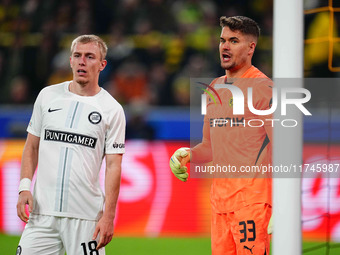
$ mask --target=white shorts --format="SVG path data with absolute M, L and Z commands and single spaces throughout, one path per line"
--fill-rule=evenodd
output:
M 84 220 L 80 219 L 31 214 L 29 221 L 26 225 L 17 249 L 17 255 L 35 255 L 39 254 L 48 255 L 64 255 L 66 250 L 67 255 L 105 255 L 105 247 L 98 250 L 95 249 L 99 240 L 99 234 L 96 240 L 92 240 L 97 221 Z

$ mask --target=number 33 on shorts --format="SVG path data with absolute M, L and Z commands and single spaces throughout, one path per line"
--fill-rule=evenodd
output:
M 256 239 L 256 233 L 255 222 L 252 220 L 246 220 L 248 221 L 243 221 L 239 222 L 239 226 L 241 226 L 241 228 L 240 233 L 243 234 L 243 238 L 240 239 L 240 243 L 248 241 L 249 242 L 255 241 Z

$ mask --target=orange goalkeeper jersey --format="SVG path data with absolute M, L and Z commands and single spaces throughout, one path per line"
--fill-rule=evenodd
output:
M 266 203 L 271 204 L 271 178 L 265 178 L 260 167 L 270 165 L 272 161 L 271 150 L 272 128 L 273 123 L 271 115 L 257 115 L 251 112 L 248 106 L 248 88 L 252 87 L 252 104 L 255 109 L 260 110 L 265 110 L 270 109 L 272 97 L 272 81 L 256 68 L 252 66 L 238 79 L 233 81 L 232 85 L 238 87 L 243 92 L 244 98 L 244 115 L 233 115 L 233 106 L 234 102 L 233 95 L 229 89 L 218 89 L 216 84 L 225 84 L 227 81 L 227 77 L 223 76 L 214 80 L 210 85 L 218 94 L 221 100 L 214 100 L 209 96 L 207 96 L 207 113 L 204 118 L 203 135 L 202 142 L 192 149 L 192 162 L 205 162 L 212 161 L 212 166 L 229 167 L 229 172 L 223 172 L 222 175 L 214 175 L 211 190 L 211 201 L 213 209 L 219 213 L 223 213 L 235 211 L 247 205 L 257 203 Z

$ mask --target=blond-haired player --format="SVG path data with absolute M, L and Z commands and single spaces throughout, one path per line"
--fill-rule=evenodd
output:
M 16 254 L 28 255 L 45 254 L 64 255 L 65 251 L 69 254 L 105 254 L 104 246 L 111 241 L 114 228 L 113 224 L 120 184 L 121 164 L 125 141 L 125 117 L 121 105 L 106 91 L 98 85 L 99 74 L 105 68 L 107 47 L 102 39 L 94 35 L 83 35 L 74 39 L 71 48 L 70 64 L 73 74 L 73 80 L 46 87 L 39 94 L 34 105 L 32 116 L 27 130 L 28 134 L 22 157 L 21 177 L 17 207 L 17 212 L 20 219 L 27 223 L 24 230 Z M 104 155 L 106 159 L 105 182 L 105 197 L 100 187 L 99 174 Z M 33 195 L 30 191 L 31 181 L 38 165 Z M 30 213 L 29 218 L 24 210 L 27 203 Z

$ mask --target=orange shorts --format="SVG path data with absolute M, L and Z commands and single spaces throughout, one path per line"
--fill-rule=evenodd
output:
M 260 255 L 269 255 L 270 237 L 267 233 L 267 227 L 272 213 L 272 209 L 270 205 L 262 203 L 247 206 L 237 211 L 228 213 L 220 213 L 212 212 L 211 237 L 211 241 L 212 255 L 249 255 L 253 254 Z

